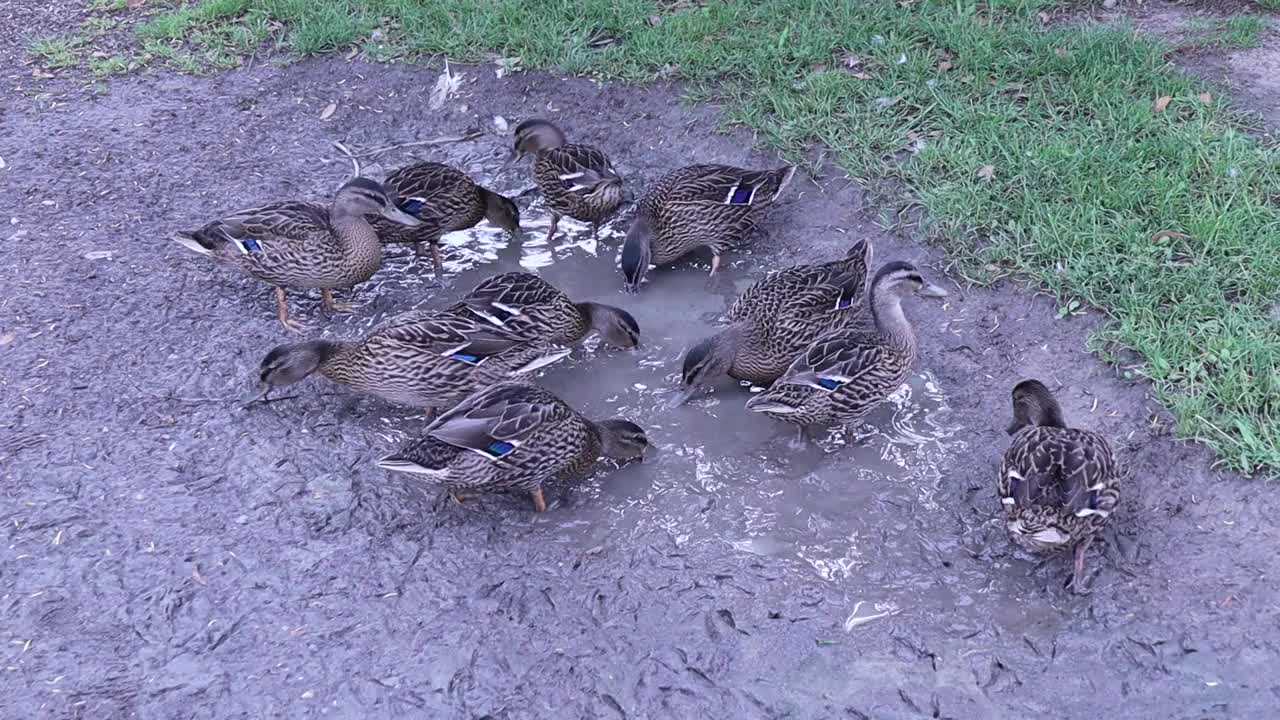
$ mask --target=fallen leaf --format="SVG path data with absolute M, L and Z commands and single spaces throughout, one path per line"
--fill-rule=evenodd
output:
M 942 72 L 946 72 L 953 68 L 953 64 L 948 60 L 943 60 L 937 64 L 937 69 Z
M 16 335 L 11 332 L 0 335 L 0 347 L 6 346 L 11 343 L 16 339 Z
M 1046 12 L 1042 11 L 1038 13 L 1038 17 L 1041 22 L 1046 25 L 1050 23 L 1052 17 Z
M 851 73 L 851 77 L 862 80 L 869 80 L 873 78 L 869 73 L 862 72 Z
M 1212 95 L 1207 92 L 1199 94 L 1199 100 L 1204 104 L 1209 106 L 1212 102 Z M 0 167 L 4 167 L 1 163 Z
M 201 574 L 197 566 L 193 566 L 192 575 L 193 580 L 194 580 L 201 585 L 207 585 L 208 583 L 207 579 Z
M 46 79 L 53 78 L 54 74 L 46 71 L 41 68 L 34 68 L 32 71 L 32 76 L 37 79 Z
M 648 25 L 655 27 L 661 25 L 663 21 L 662 17 L 658 15 L 648 16 Z
M 493 123 L 496 129 L 499 134 L 507 134 L 509 127 L 509 122 L 502 116 L 496 114 L 493 118 Z
M 462 84 L 462 74 L 451 73 L 447 61 L 444 70 L 438 78 L 430 96 L 429 103 L 429 109 L 440 109 L 449 98 L 456 93 Z
M 110 250 L 105 250 L 101 251 L 92 251 L 88 252 L 83 255 L 84 259 L 93 260 L 110 259 L 113 257 L 114 251 Z
M 1154 104 L 1154 113 L 1162 113 L 1167 107 L 1171 101 L 1171 96 L 1164 95 L 1157 98 Z
M 354 59 L 359 53 L 359 47 L 353 47 L 344 57 L 345 60 L 350 61 Z
M 983 179 L 990 180 L 994 178 L 995 170 L 994 165 L 984 165 L 976 172 L 976 176 Z
M 1066 57 L 1070 55 L 1070 51 L 1064 48 L 1059 47 L 1055 49 L 1055 55 L 1059 57 Z
M 878 107 L 883 108 L 888 108 L 898 103 L 901 98 L 897 96 L 892 97 L 883 97 L 877 98 L 875 102 Z
M 851 69 L 859 66 L 862 62 L 861 58 L 855 54 L 846 52 L 842 55 L 841 60 L 845 67 Z
M 321 121 L 328 120 L 334 114 L 337 108 L 337 102 L 331 102 L 323 109 L 319 117 Z

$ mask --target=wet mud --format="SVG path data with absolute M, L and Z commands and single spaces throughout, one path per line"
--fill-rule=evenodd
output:
M 643 347 L 617 353 L 591 340 L 540 380 L 591 416 L 626 415 L 647 428 L 658 447 L 645 461 L 548 488 L 549 512 L 535 516 L 524 497 L 493 495 L 457 506 L 372 462 L 427 423 L 423 415 L 313 379 L 290 389 L 290 399 L 237 410 L 262 354 L 283 340 L 268 287 L 216 267 L 169 241 L 173 232 L 227 210 L 285 197 L 326 197 L 353 169 L 334 141 L 359 155 L 397 144 L 466 136 L 462 142 L 413 145 L 358 158 L 371 177 L 418 158 L 451 161 L 500 192 L 519 193 L 531 185 L 526 169 L 496 175 L 509 142 L 493 121 L 551 116 L 575 139 L 605 147 L 633 190 L 690 161 L 775 166 L 745 132 L 722 133 L 717 108 L 685 106 L 671 87 L 639 89 L 465 67 L 463 93 L 436 111 L 426 106 L 438 70 L 314 61 L 282 69 L 265 65 L 206 81 L 165 75 L 115 81 L 106 97 L 40 110 L 29 104 L 4 115 L 0 195 L 8 199 L 0 313 L 0 494 L 5 543 L 0 571 L 2 717 L 941 718 L 1125 716 L 1195 718 L 1266 717 L 1280 700 L 1274 669 L 1280 632 L 1274 589 L 1277 501 L 1269 484 L 1215 474 L 1209 453 L 1169 438 L 1169 419 L 1145 393 L 1084 352 L 1092 317 L 1059 319 L 1052 303 L 1019 286 L 957 288 L 938 252 L 880 227 L 856 184 L 829 167 L 820 177 L 798 176 L 755 240 L 708 286 L 700 259 L 652 272 L 639 296 L 624 295 L 616 263 L 626 217 L 592 239 L 587 228 L 567 222 L 551 245 L 541 239 L 548 219 L 535 195 L 521 197 L 529 238 L 517 247 L 487 225 L 445 238 L 446 284 L 438 288 L 408 247 L 393 248 L 375 279 L 341 298 L 364 304 L 353 316 L 326 317 L 317 296 L 290 295 L 314 335 L 355 336 L 393 312 L 448 303 L 491 272 L 533 268 L 577 298 L 625 306 L 640 320 Z M 911 381 L 861 427 L 830 433 L 801 453 L 786 448 L 792 429 L 742 410 L 750 391 L 728 379 L 680 409 L 665 408 L 685 347 L 708 334 L 735 294 L 770 268 L 837 257 L 856 237 L 871 237 L 878 260 L 910 259 L 953 292 L 946 302 L 907 301 L 923 349 Z M 1012 383 L 1034 375 L 1057 391 L 1070 422 L 1107 432 L 1136 471 L 1104 544 L 1095 543 L 1093 594 L 1064 593 L 1067 559 L 1028 558 L 1011 548 L 997 520 L 993 484 Z

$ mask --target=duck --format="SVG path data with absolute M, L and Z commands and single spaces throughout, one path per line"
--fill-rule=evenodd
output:
M 519 124 L 515 129 L 513 149 L 502 170 L 527 157 L 533 157 L 533 178 L 552 214 L 552 221 L 545 240 L 549 244 L 555 236 L 560 218 L 566 216 L 592 225 L 593 239 L 598 239 L 599 226 L 615 212 L 625 199 L 623 180 L 614 169 L 607 155 L 595 146 L 567 142 L 564 132 L 552 122 L 544 119 L 530 119 Z
M 407 473 L 445 488 L 456 502 L 463 503 L 465 492 L 516 491 L 529 493 L 536 513 L 547 509 L 542 487 L 551 480 L 575 478 L 587 472 L 601 456 L 624 462 L 642 457 L 649 442 L 642 427 L 620 417 L 595 421 L 583 416 L 548 390 L 527 382 L 507 381 L 475 393 L 432 422 L 421 437 L 377 461 L 379 468 Z
M 568 355 L 570 350 L 538 341 L 529 341 L 473 315 L 445 310 L 417 310 L 397 315 L 377 326 L 364 337 L 356 340 L 319 339 L 276 346 L 265 355 L 259 366 L 257 387 L 247 404 L 266 399 L 271 390 L 293 384 L 317 372 L 329 380 L 395 403 L 424 408 L 432 417 L 477 390 L 517 377 L 525 376 Z
M 858 319 L 860 310 L 866 307 L 864 296 L 873 255 L 871 242 L 859 238 L 841 259 L 819 264 L 798 265 L 769 275 L 748 287 L 735 301 L 726 315 L 728 325 L 714 335 L 701 341 L 688 350 L 683 359 L 682 388 L 669 404 L 673 407 L 682 404 L 717 377 L 725 375 L 757 385 L 767 386 L 783 374 L 797 355 L 819 336 Z
M 699 248 L 708 248 L 713 256 L 709 278 L 718 271 L 722 255 L 741 241 L 763 216 L 765 209 L 777 199 L 793 178 L 796 168 L 790 165 L 772 170 L 753 170 L 717 164 L 702 164 L 680 168 L 665 175 L 643 194 L 623 245 L 620 265 L 628 292 L 636 292 L 651 265 L 666 265 Z
M 384 179 L 383 186 L 396 194 L 400 210 L 418 219 L 421 223 L 411 228 L 376 217 L 374 227 L 383 243 L 415 243 L 415 254 L 420 257 L 425 254 L 424 249 L 429 247 L 437 280 L 444 272 L 438 243 L 444 234 L 473 227 L 485 219 L 509 233 L 514 241 L 521 237 L 520 210 L 514 200 L 478 184 L 464 172 L 448 165 L 435 162 L 422 162 L 395 170 Z
M 815 424 L 850 423 L 866 416 L 907 380 L 917 354 L 917 338 L 901 307 L 905 295 L 912 293 L 925 297 L 940 298 L 948 296 L 947 290 L 925 280 L 915 265 L 895 260 L 882 266 L 872 279 L 867 299 L 870 317 L 869 326 L 858 323 L 818 336 L 771 386 L 748 401 L 746 409 L 800 426 L 796 443 L 803 444 L 806 427 Z
M 1106 439 L 1098 432 L 1068 427 L 1057 399 L 1041 381 L 1031 379 L 1018 382 L 1011 391 L 1013 419 L 1007 429 L 1012 441 L 1004 453 L 997 478 L 997 493 L 1003 509 L 1006 529 L 1013 544 L 1031 552 L 1042 553 L 1071 549 L 1074 557 L 1073 572 L 1067 584 L 1075 593 L 1085 594 L 1085 557 L 1092 540 L 1103 530 L 1119 502 L 1123 471 Z
M 622 308 L 595 302 L 576 302 L 554 285 L 533 273 L 517 271 L 497 274 L 482 281 L 453 307 L 458 312 L 468 311 L 506 330 L 529 340 L 536 339 L 560 345 L 574 345 L 594 331 L 610 346 L 620 349 L 634 349 L 640 345 L 640 328 L 634 317 Z
M 421 224 L 418 219 L 399 209 L 380 183 L 358 176 L 341 186 L 329 207 L 312 201 L 284 201 L 236 212 L 195 229 L 179 231 L 175 240 L 187 249 L 212 258 L 215 263 L 241 271 L 275 286 L 278 320 L 289 331 L 301 334 L 303 327 L 289 317 L 285 288 L 321 289 L 324 306 L 332 312 L 351 312 L 352 306 L 334 301 L 332 290 L 351 287 L 370 278 L 381 266 L 382 246 L 366 215 L 376 215 L 411 228 Z

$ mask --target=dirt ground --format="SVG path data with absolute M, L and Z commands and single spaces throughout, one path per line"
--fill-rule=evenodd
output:
M 0 407 L 0 516 L 8 542 L 0 568 L 3 717 L 415 717 L 1086 718 L 1095 717 L 1268 718 L 1279 702 L 1280 609 L 1274 591 L 1280 501 L 1268 484 L 1215 474 L 1207 451 L 1169 438 L 1167 417 L 1145 392 L 1084 352 L 1091 318 L 1058 319 L 1055 305 L 1019 286 L 956 290 L 946 305 L 911 310 L 923 346 L 920 363 L 949 394 L 948 420 L 963 428 L 925 502 L 903 505 L 862 544 L 864 556 L 850 574 L 830 580 L 797 563 L 671 532 L 620 533 L 603 526 L 590 547 L 566 539 L 580 504 L 570 502 L 539 519 L 516 501 L 450 508 L 371 465 L 388 447 L 386 422 L 414 428 L 420 417 L 313 385 L 297 400 L 243 413 L 232 406 L 264 351 L 283 340 L 265 287 L 210 266 L 168 240 L 174 231 L 220 211 L 280 197 L 323 197 L 345 179 L 351 166 L 331 145 L 337 140 L 356 151 L 480 130 L 475 140 L 437 150 L 421 147 L 375 158 L 386 166 L 439 152 L 470 167 L 495 170 L 508 145 L 491 118 L 553 117 L 575 137 L 607 148 L 633 188 L 693 159 L 768 165 L 747 134 L 719 134 L 715 107 L 683 107 L 672 88 L 624 88 L 530 74 L 498 80 L 490 68 L 466 68 L 465 94 L 437 112 L 424 109 L 438 69 L 312 60 L 283 70 L 267 64 L 209 80 L 163 75 L 117 80 L 96 100 L 9 105 L 0 134 L 0 197 L 7 198 L 0 325 L 4 402 Z M 1036 376 L 1058 389 L 1069 419 L 1115 438 L 1135 471 L 1086 598 L 1063 593 L 1064 563 L 1037 566 L 1011 551 L 995 518 L 992 482 L 1012 382 Z M 768 237 L 737 263 L 746 272 L 835 256 L 854 234 L 872 237 L 879 259 L 913 259 L 945 277 L 945 260 L 910 237 L 883 232 L 852 182 L 833 172 L 799 180 L 768 221 Z M 383 293 L 376 282 L 356 293 L 365 309 L 326 328 L 351 335 L 375 317 L 434 297 L 423 285 Z M 897 611 L 864 625 L 860 599 L 871 589 Z M 829 476 L 855 472 L 848 453 L 836 451 L 820 460 Z M 294 306 L 320 330 L 324 317 L 312 297 Z M 732 505 L 712 505 L 705 512 L 731 523 Z

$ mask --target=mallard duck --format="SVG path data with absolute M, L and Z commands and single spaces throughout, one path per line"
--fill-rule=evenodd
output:
M 289 330 L 300 333 L 301 326 L 290 319 L 284 287 L 320 288 L 325 306 L 331 311 L 350 311 L 350 306 L 334 302 L 331 290 L 350 287 L 371 277 L 381 266 L 382 246 L 375 231 L 365 216 L 375 214 L 407 226 L 417 226 L 420 220 L 398 209 L 379 183 L 358 176 L 343 185 L 328 208 L 316 202 L 286 201 L 238 212 L 193 230 L 180 231 L 176 240 L 185 247 L 275 286 L 279 321 Z
M 791 180 L 795 172 L 794 166 L 761 171 L 718 165 L 693 165 L 675 170 L 660 178 L 639 200 L 636 214 L 628 230 L 621 257 L 621 267 L 628 291 L 635 291 L 651 265 L 664 265 L 705 246 L 712 254 L 711 277 L 718 271 L 722 254 L 740 241 L 762 217 L 764 209 L 775 201 Z
M 857 324 L 822 335 L 805 349 L 770 388 L 751 399 L 745 406 L 750 410 L 799 425 L 801 440 L 806 426 L 823 423 L 846 423 L 863 418 L 907 380 L 917 353 L 917 340 L 901 306 L 904 295 L 911 292 L 927 297 L 946 297 L 945 290 L 926 281 L 915 266 L 907 262 L 895 261 L 880 267 L 871 283 L 868 298 L 872 323 L 870 328 Z
M 723 374 L 759 385 L 767 385 L 783 374 L 799 353 L 821 334 L 841 327 L 859 315 L 872 257 L 871 243 L 864 239 L 856 242 L 843 258 L 828 263 L 796 266 L 769 275 L 750 286 L 732 305 L 727 315 L 728 325 L 715 335 L 694 345 L 684 356 L 682 374 L 683 388 L 671 402 L 672 406 L 684 403 L 699 389 Z
M 386 469 L 410 473 L 446 488 L 455 501 L 462 502 L 461 493 L 501 490 L 529 492 L 536 512 L 546 511 L 543 484 L 556 478 L 570 478 L 586 473 L 601 455 L 623 461 L 641 457 L 648 443 L 644 430 L 628 420 L 617 418 L 595 421 L 587 419 L 547 390 L 527 383 L 507 382 L 480 391 L 439 417 L 426 429 L 424 437 L 379 460 L 378 465 Z
M 440 277 L 443 270 L 438 242 L 444 234 L 470 228 L 485 219 L 518 238 L 520 234 L 520 211 L 514 201 L 475 183 L 468 175 L 448 165 L 432 162 L 424 162 L 398 169 L 386 177 L 383 186 L 397 194 L 399 209 L 418 219 L 420 224 L 412 228 L 375 218 L 374 226 L 384 243 L 415 243 L 415 253 L 422 257 L 425 245 L 430 247 L 436 278 Z
M 610 346 L 623 349 L 635 348 L 639 343 L 639 327 L 633 315 L 619 308 L 601 303 L 587 302 L 575 303 L 563 292 L 537 275 L 526 272 L 507 272 L 490 277 L 479 284 L 454 307 L 458 311 L 469 311 L 519 336 L 564 345 L 574 345 L 594 329 Z
M 265 398 L 271 389 L 295 383 L 317 371 L 328 379 L 393 402 L 426 408 L 433 413 L 446 408 L 476 390 L 527 374 L 566 356 L 570 351 L 539 341 L 530 342 L 471 314 L 446 311 L 419 310 L 398 315 L 377 326 L 364 338 L 352 341 L 320 340 L 277 346 L 264 357 L 259 368 L 259 386 L 253 400 Z
M 598 238 L 598 227 L 617 209 L 624 199 L 623 180 L 614 170 L 608 158 L 601 150 L 589 145 L 567 143 L 563 131 L 547 120 L 531 119 L 519 124 L 515 131 L 514 147 L 503 169 L 527 156 L 534 156 L 533 173 L 535 182 L 552 214 L 552 221 L 546 238 L 548 245 L 554 237 L 561 215 L 592 224 L 593 238 Z
M 1026 379 L 1012 389 L 1013 420 L 1007 429 L 1013 440 L 1003 457 L 997 480 L 997 491 L 1004 510 L 1007 531 L 1012 541 L 1028 551 L 1041 552 L 1074 548 L 1074 572 L 1069 584 L 1077 592 L 1084 592 L 1084 562 L 1089 545 L 1106 524 L 1119 500 L 1122 471 L 1106 440 L 1097 432 L 1067 427 L 1060 406 L 1051 392 L 1039 381 Z

